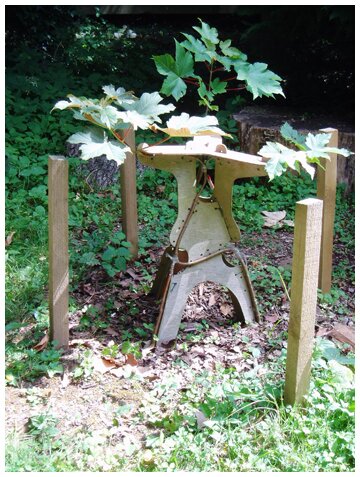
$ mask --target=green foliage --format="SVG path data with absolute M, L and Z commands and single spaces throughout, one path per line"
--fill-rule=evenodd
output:
M 72 373 L 73 378 L 77 380 L 85 380 L 91 377 L 93 373 L 94 369 L 94 360 L 93 362 L 94 355 L 92 351 L 88 349 L 89 350 L 85 350 L 81 358 L 81 360 L 79 364 L 74 370 Z
M 15 345 L 12 343 L 7 343 L 6 348 L 6 381 L 8 385 L 19 386 L 23 380 L 33 381 L 35 379 L 40 376 L 45 375 L 52 377 L 63 372 L 63 365 L 60 363 L 61 353 L 62 352 L 52 347 L 39 352 L 28 347 L 28 343 L 26 341 Z
M 266 145 L 261 148 L 258 154 L 268 159 L 265 168 L 271 181 L 275 177 L 281 175 L 289 168 L 299 172 L 301 166 L 313 178 L 315 174 L 315 168 L 309 164 L 314 163 L 321 164 L 320 158 L 330 160 L 330 153 L 340 154 L 347 157 L 354 153 L 342 148 L 328 147 L 327 145 L 331 138 L 331 134 L 318 134 L 314 135 L 310 133 L 305 137 L 301 135 L 296 131 L 286 122 L 280 130 L 282 137 L 297 146 L 301 150 L 296 151 L 276 142 L 266 142 Z
M 43 442 L 45 442 L 57 435 L 59 431 L 56 427 L 58 420 L 57 418 L 50 414 L 41 414 L 30 417 L 28 427 L 28 433 Z
M 276 94 L 284 95 L 280 83 L 282 81 L 280 77 L 268 69 L 266 63 L 258 63 L 252 64 L 247 61 L 247 56 L 239 50 L 231 45 L 231 40 L 220 41 L 217 29 L 200 20 L 201 27 L 196 26 L 192 28 L 198 33 L 200 38 L 196 38 L 192 35 L 183 33 L 186 39 L 180 43 L 175 40 L 176 49 L 175 58 L 168 54 L 161 55 L 153 57 L 158 73 L 166 77 L 160 91 L 167 96 L 172 95 L 177 101 L 187 93 L 187 83 L 196 86 L 199 97 L 199 104 L 206 106 L 206 110 L 216 110 L 219 108 L 214 104 L 215 96 L 226 93 L 229 89 L 228 83 L 236 79 L 244 82 L 242 86 L 233 89 L 240 90 L 245 88 L 252 93 L 254 99 L 264 96 L 272 97 Z M 194 71 L 195 63 L 200 63 L 206 66 L 208 73 L 208 79 L 206 80 Z M 236 75 L 230 78 L 214 77 L 215 72 L 229 72 L 233 70 Z
M 159 431 L 148 438 L 147 447 L 151 448 L 156 456 L 151 471 L 200 471 L 257 472 L 274 471 L 280 472 L 321 471 L 351 471 L 354 467 L 354 431 L 355 427 L 354 404 L 354 382 L 352 370 L 344 365 L 343 355 L 328 340 L 318 339 L 314 355 L 312 383 L 303 409 L 284 405 L 282 401 L 283 379 L 280 375 L 280 369 L 284 367 L 286 355 L 285 349 L 279 360 L 240 374 L 231 369 L 218 368 L 215 373 L 205 372 L 198 374 L 177 399 L 175 398 L 179 385 L 167 377 L 148 395 L 140 411 L 140 418 Z M 338 351 L 329 354 L 329 347 Z

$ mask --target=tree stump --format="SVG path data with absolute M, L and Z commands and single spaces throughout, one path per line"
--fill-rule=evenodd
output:
M 343 121 L 329 115 L 317 115 L 311 118 L 306 115 L 302 115 L 295 111 L 289 109 L 277 108 L 266 106 L 248 106 L 233 116 L 238 123 L 238 137 L 241 151 L 250 154 L 256 154 L 267 141 L 273 141 L 282 142 L 284 141 L 280 133 L 280 127 L 286 122 L 305 135 L 309 132 L 318 133 L 321 128 L 328 127 L 336 128 L 339 132 L 339 147 L 355 151 L 355 138 L 354 125 L 349 122 Z M 337 172 L 337 182 L 345 184 L 345 189 L 346 193 L 354 192 L 355 180 L 355 156 L 353 155 L 347 158 L 338 155 Z

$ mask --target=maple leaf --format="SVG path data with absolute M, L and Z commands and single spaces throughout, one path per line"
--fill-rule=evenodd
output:
M 155 127 L 155 129 L 160 130 L 172 137 L 191 137 L 201 135 L 205 135 L 218 134 L 224 136 L 229 136 L 229 135 L 217 127 L 218 121 L 215 116 L 209 116 L 203 117 L 191 116 L 187 113 L 183 113 L 179 116 L 172 116 L 166 124 L 166 128 Z
M 105 132 L 92 128 L 90 128 L 85 131 L 73 134 L 68 140 L 69 143 L 74 144 L 80 144 L 81 158 L 85 160 L 104 155 L 110 160 L 115 160 L 118 165 L 123 163 L 126 156 L 126 152 L 131 149 L 119 142 L 110 140 Z
M 352 152 L 345 149 L 341 149 L 334 147 L 328 147 L 326 146 L 331 138 L 331 134 L 325 134 L 323 133 L 315 135 L 309 133 L 306 139 L 305 143 L 308 148 L 307 155 L 310 159 L 321 158 L 330 159 L 329 153 L 333 153 L 342 155 L 346 157 L 351 156 Z
M 293 128 L 291 125 L 286 122 L 280 127 L 280 132 L 283 138 L 288 141 L 296 145 L 300 148 L 304 148 L 305 144 L 306 137 Z
M 280 94 L 284 96 L 280 83 L 282 80 L 277 74 L 267 69 L 268 64 L 262 63 L 247 64 L 245 63 L 243 67 L 237 70 L 237 79 L 245 81 L 247 85 L 247 89 L 252 92 L 254 100 L 255 98 L 264 96 L 273 97 L 274 94 Z
M 175 59 L 169 54 L 162 55 L 153 57 L 158 72 L 162 75 L 167 76 L 162 85 L 161 92 L 167 96 L 172 95 L 177 100 L 184 96 L 187 88 L 186 84 L 182 78 L 192 77 L 194 73 L 194 62 L 192 54 L 186 50 L 180 43 L 175 40 L 176 48 Z
M 200 35 L 202 40 L 209 49 L 215 49 L 217 43 L 218 44 L 219 43 L 218 32 L 216 28 L 211 27 L 200 19 L 199 20 L 201 24 L 201 28 L 196 26 L 192 28 L 197 31 Z
M 279 143 L 267 142 L 265 146 L 264 145 L 258 153 L 262 156 L 269 159 L 265 166 L 265 168 L 271 181 L 274 177 L 279 176 L 289 167 L 295 170 L 299 171 L 299 164 L 310 174 L 313 179 L 315 172 L 315 168 L 308 163 L 306 153 L 305 151 L 295 151 L 286 147 Z
M 88 106 L 93 105 L 93 100 L 82 97 L 79 98 L 71 94 L 70 94 L 66 96 L 69 98 L 69 101 L 63 100 L 57 102 L 52 109 L 51 112 L 55 109 L 63 110 L 67 109 L 80 108 Z
M 125 122 L 131 123 L 134 127 L 135 131 L 138 127 L 141 129 L 146 129 L 151 124 L 155 122 L 161 122 L 160 115 L 173 111 L 175 107 L 172 103 L 165 105 L 159 104 L 163 99 L 157 91 L 152 93 L 143 93 L 139 99 L 139 100 L 129 104 L 124 104 L 123 107 L 127 112 L 118 112 L 119 116 Z
M 107 97 L 116 100 L 116 102 L 120 105 L 126 104 L 130 104 L 137 100 L 138 98 L 134 96 L 133 92 L 129 91 L 126 91 L 124 87 L 120 87 L 116 89 L 115 88 L 112 84 L 109 85 L 103 86 L 103 90 Z

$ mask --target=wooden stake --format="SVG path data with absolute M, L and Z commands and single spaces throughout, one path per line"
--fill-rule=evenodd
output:
M 50 341 L 56 341 L 59 347 L 67 348 L 69 343 L 68 308 L 69 261 L 68 250 L 68 163 L 63 156 L 49 156 L 48 165 L 48 209 L 49 231 L 49 305 L 50 327 Z
M 317 170 L 317 197 L 323 201 L 322 237 L 321 244 L 320 264 L 319 275 L 319 287 L 323 293 L 329 293 L 331 290 L 333 243 L 335 213 L 336 197 L 337 171 L 337 154 L 330 154 L 331 160 L 321 159 L 321 166 Z M 328 147 L 338 147 L 338 132 L 336 129 L 328 128 L 320 130 L 321 133 L 331 134 L 331 138 Z
M 129 128 L 125 133 L 125 140 L 133 152 L 126 153 L 126 158 L 124 162 L 120 167 L 121 200 L 122 204 L 123 229 L 125 233 L 127 241 L 131 243 L 131 247 L 130 249 L 133 257 L 135 258 L 138 253 L 138 225 L 137 202 L 136 177 L 135 135 L 133 128 Z
M 317 291 L 321 234 L 322 208 L 322 201 L 317 199 L 306 199 L 296 203 L 293 255 L 293 262 L 290 315 L 288 335 L 286 377 L 284 399 L 287 404 L 300 403 L 307 391 L 309 383 L 316 313 Z

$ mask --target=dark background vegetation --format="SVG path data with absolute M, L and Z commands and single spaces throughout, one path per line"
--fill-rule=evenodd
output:
M 86 61 L 86 51 L 75 51 L 73 37 L 74 25 L 83 23 L 84 18 L 97 20 L 101 24 L 102 18 L 96 15 L 96 7 L 90 6 L 6 6 L 7 63 L 11 65 L 16 59 L 12 52 L 25 47 L 37 50 L 45 62 L 63 63 L 72 68 L 72 74 L 84 75 L 84 70 L 95 70 L 110 78 L 115 76 L 116 84 L 141 89 L 155 90 L 161 87 L 161 80 L 154 67 L 151 56 L 173 51 L 173 36 L 180 37 L 179 32 L 190 32 L 198 17 L 217 28 L 222 38 L 232 38 L 234 44 L 248 54 L 250 61 L 260 61 L 266 63 L 285 80 L 284 89 L 287 99 L 276 99 L 276 106 L 285 105 L 306 113 L 327 112 L 352 121 L 354 116 L 354 35 L 355 31 L 354 6 L 342 6 L 338 5 L 324 6 L 309 6 L 110 6 L 103 6 L 99 10 L 108 23 L 121 27 L 124 23 L 137 32 L 137 37 L 131 46 L 132 58 L 121 64 L 121 50 L 125 48 L 122 41 L 102 51 L 95 62 Z M 191 95 L 188 104 L 183 105 L 191 109 Z M 247 99 L 251 102 L 250 93 Z

